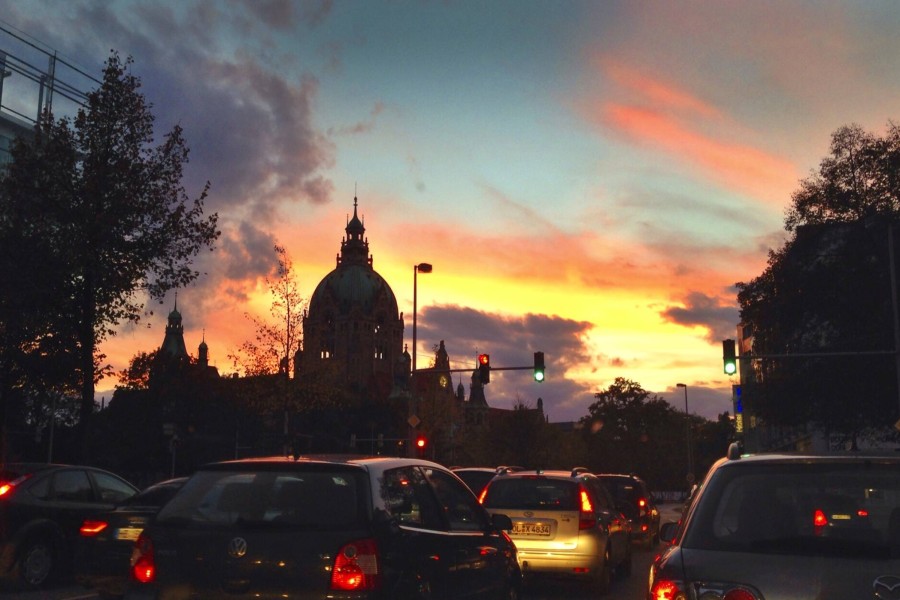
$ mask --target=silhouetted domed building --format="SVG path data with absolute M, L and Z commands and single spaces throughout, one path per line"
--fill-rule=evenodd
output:
M 404 326 L 395 295 L 386 281 L 374 270 L 363 223 L 357 215 L 357 199 L 354 198 L 353 217 L 348 220 L 335 268 L 323 278 L 311 296 L 307 313 L 303 320 L 304 347 L 297 357 L 295 371 L 301 374 L 333 367 L 351 396 L 365 402 L 378 402 L 387 400 L 399 370 L 404 368 L 403 336 Z

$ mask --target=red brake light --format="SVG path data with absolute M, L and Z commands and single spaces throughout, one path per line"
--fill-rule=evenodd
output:
M 154 547 L 151 539 L 142 532 L 137 540 L 133 549 L 131 561 L 131 574 L 133 579 L 141 583 L 150 583 L 154 581 L 156 576 Z
M 380 587 L 379 563 L 376 544 L 374 539 L 361 539 L 342 546 L 335 558 L 332 571 L 331 584 L 331 590 L 374 590 Z
M 582 530 L 589 529 L 596 526 L 596 520 L 593 513 L 593 507 L 586 489 L 579 484 L 580 510 L 579 529 Z
M 813 522 L 814 526 L 818 527 L 822 527 L 828 524 L 828 520 L 824 512 L 820 509 L 815 509 L 813 517 Z
M 0 483 L 0 498 L 11 494 L 13 487 L 12 483 Z
M 647 503 L 645 499 L 642 498 L 638 500 L 638 507 L 642 509 L 646 507 Z
M 106 529 L 109 524 L 103 521 L 85 520 L 80 527 L 79 532 L 82 537 L 92 537 L 97 535 L 105 529 Z
M 652 600 L 685 600 L 686 596 L 682 591 L 676 582 L 668 580 L 658 580 L 653 585 L 651 589 L 650 594 Z

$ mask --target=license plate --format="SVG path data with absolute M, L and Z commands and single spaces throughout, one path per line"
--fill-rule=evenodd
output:
M 512 532 L 514 535 L 533 536 L 550 536 L 550 524 L 546 523 L 520 522 L 515 522 L 513 526 Z
M 136 541 L 142 531 L 142 528 L 119 528 L 116 532 L 115 536 L 117 540 Z

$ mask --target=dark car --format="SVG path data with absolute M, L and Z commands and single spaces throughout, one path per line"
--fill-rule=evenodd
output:
M 414 458 L 312 456 L 296 458 L 274 457 L 215 463 L 199 469 L 146 527 L 136 543 L 126 599 L 278 598 L 396 600 L 425 598 L 444 599 L 518 599 L 522 582 L 514 545 L 504 530 L 513 527 L 508 517 L 489 515 L 464 483 L 441 465 Z
M 151 518 L 170 500 L 186 481 L 187 476 L 161 481 L 146 488 L 110 511 L 100 512 L 85 519 L 80 530 L 81 538 L 76 551 L 76 579 L 81 583 L 96 590 L 105 597 L 122 596 L 127 583 L 130 561 L 134 543 Z
M 630 527 L 625 516 L 615 508 L 613 498 L 595 476 L 580 468 L 571 471 L 529 470 L 503 473 L 492 479 L 480 497 L 489 512 L 506 514 L 512 521 L 511 537 L 515 543 L 522 572 L 526 577 L 537 576 L 564 577 L 580 580 L 601 594 L 607 592 L 614 574 L 630 575 L 632 567 L 632 552 L 630 540 Z
M 661 532 L 662 541 L 671 545 L 657 557 L 651 567 L 647 599 L 684 598 L 759 600 L 845 600 L 850 598 L 895 599 L 900 588 L 900 456 L 893 452 L 879 455 L 861 453 L 823 454 L 771 454 L 743 455 L 737 446 L 731 447 L 728 456 L 713 465 L 680 523 L 664 523 Z
M 659 542 L 660 513 L 652 498 L 646 483 L 639 476 L 632 474 L 598 474 L 597 476 L 615 498 L 617 508 L 623 512 L 632 524 L 632 538 L 644 547 L 650 549 Z
M 94 467 L 51 464 L 19 464 L 6 464 L 0 470 L 0 578 L 16 587 L 28 589 L 38 588 L 51 580 L 71 577 L 74 546 L 79 536 L 79 530 L 86 517 L 97 512 L 111 509 L 135 495 L 139 489 L 115 474 Z

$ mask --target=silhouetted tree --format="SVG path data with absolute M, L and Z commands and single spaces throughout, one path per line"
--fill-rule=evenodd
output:
M 43 114 L 31 139 L 18 139 L 11 148 L 11 162 L 0 186 L 0 232 L 4 247 L 21 243 L 16 252 L 1 255 L 3 275 L 17 282 L 34 275 L 34 287 L 26 296 L 41 299 L 31 308 L 25 305 L 25 329 L 3 340 L 4 344 L 27 345 L 46 335 L 56 335 L 62 347 L 58 354 L 79 357 L 69 376 L 81 392 L 80 420 L 83 433 L 94 408 L 94 382 L 105 369 L 97 347 L 121 322 L 137 322 L 142 314 L 145 297 L 161 299 L 168 290 L 188 284 L 200 275 L 190 264 L 202 247 L 211 247 L 219 234 L 216 215 L 204 216 L 203 205 L 207 188 L 194 201 L 188 198 L 180 180 L 189 155 L 180 126 L 176 126 L 154 147 L 153 114 L 139 91 L 141 81 L 127 71 L 132 59 L 122 60 L 114 51 L 107 60 L 101 86 L 89 94 L 86 108 L 80 109 L 74 120 Z M 16 351 L 4 347 L 3 378 L 17 371 L 7 360 Z M 0 330 L 9 331 L 14 317 L 5 308 L 0 311 Z M 10 262 L 15 256 L 32 253 L 38 258 L 18 266 Z M 4 303 L 15 303 L 9 297 L 19 293 L 4 284 Z
M 583 436 L 589 453 L 586 466 L 595 472 L 618 473 L 635 473 L 644 478 L 653 489 L 681 489 L 687 486 L 685 479 L 687 472 L 687 446 L 685 416 L 663 399 L 645 390 L 636 382 L 618 376 L 608 388 L 595 394 L 596 401 L 589 406 L 589 414 L 581 419 Z M 693 427 L 702 422 L 701 418 L 692 416 L 690 422 Z
M 228 356 L 233 360 L 235 368 L 250 376 L 280 373 L 290 376 L 295 368 L 292 362 L 295 354 L 302 346 L 302 328 L 303 316 L 307 303 L 300 293 L 292 261 L 283 246 L 275 245 L 274 250 L 277 261 L 274 278 L 265 278 L 271 300 L 270 309 L 270 320 L 263 319 L 249 313 L 244 315 L 255 324 L 255 339 L 242 343 L 239 352 Z
M 770 251 L 766 271 L 750 281 L 737 283 L 741 318 L 753 335 L 753 353 L 762 357 L 753 362 L 754 378 L 744 383 L 744 396 L 757 416 L 772 425 L 812 424 L 826 431 L 842 433 L 852 439 L 868 428 L 892 424 L 899 417 L 894 359 L 889 353 L 894 349 L 891 280 L 891 241 L 900 204 L 900 128 L 891 122 L 885 137 L 878 137 L 855 125 L 841 127 L 832 134 L 830 154 L 820 162 L 819 169 L 801 182 L 786 213 L 785 229 L 792 234 L 781 249 Z

